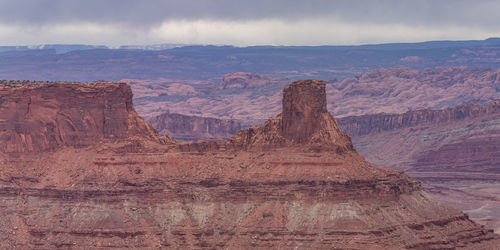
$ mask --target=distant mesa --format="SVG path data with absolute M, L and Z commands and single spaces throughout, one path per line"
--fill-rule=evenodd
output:
M 402 58 L 401 57 L 400 61 L 408 63 L 413 63 L 418 62 L 422 60 L 423 59 L 418 56 L 406 56 Z

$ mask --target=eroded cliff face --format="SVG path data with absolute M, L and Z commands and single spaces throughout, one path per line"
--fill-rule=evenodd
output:
M 353 116 L 341 118 L 339 120 L 340 127 L 352 136 L 360 136 L 372 133 L 378 133 L 383 131 L 387 131 L 429 124 L 430 125 L 435 125 L 447 123 L 459 122 L 464 120 L 476 118 L 484 116 L 493 116 L 500 115 L 500 99 L 488 102 L 485 106 L 473 104 L 464 105 L 440 110 L 430 110 L 426 109 L 422 110 L 411 111 L 401 114 L 375 114 L 359 116 Z
M 90 84 L 29 82 L 17 87 L 13 81 L 11 84 L 0 85 L 0 151 L 7 153 L 41 152 L 55 149 L 65 146 L 85 147 L 106 140 L 128 140 L 139 135 L 152 140 L 161 140 L 155 130 L 138 116 L 133 107 L 132 100 L 132 93 L 130 87 L 124 83 L 104 83 L 98 82 Z
M 500 180 L 500 100 L 490 101 L 485 106 L 475 105 L 466 105 L 440 110 L 423 110 L 413 111 L 402 114 L 382 114 L 343 118 L 339 119 L 340 126 L 353 136 L 353 142 L 359 152 L 371 162 L 377 165 L 406 170 L 409 175 L 423 181 L 427 185 L 427 189 L 440 201 L 471 213 L 472 218 L 500 232 L 500 202 L 497 198 L 499 194 Z
M 232 120 L 225 120 L 207 117 L 191 116 L 166 113 L 149 119 L 150 124 L 158 130 L 160 134 L 167 135 L 172 138 L 182 141 L 213 140 L 224 140 L 236 134 L 241 129 L 241 125 L 238 121 Z
M 157 143 L 145 133 L 143 139 L 151 142 L 147 148 L 133 152 L 117 150 L 122 145 L 116 142 L 98 142 L 85 148 L 63 147 L 55 151 L 12 157 L 7 156 L 0 161 L 0 248 L 147 248 L 151 249 L 170 248 L 233 249 L 250 248 L 261 249 L 292 248 L 410 249 L 477 248 L 492 249 L 500 243 L 499 236 L 477 225 L 461 212 L 433 201 L 423 191 L 420 183 L 399 171 L 375 168 L 352 148 L 349 137 L 338 129 L 334 118 L 323 110 L 320 99 L 313 103 L 300 101 L 303 95 L 324 96 L 324 83 L 320 81 L 297 81 L 285 90 L 284 104 L 294 113 L 281 115 L 262 126 L 249 129 L 224 142 L 198 143 Z M 297 128 L 306 128 L 307 134 L 288 133 Z
M 339 119 L 340 127 L 352 136 L 358 150 L 366 157 L 378 165 L 387 166 L 398 169 L 430 170 L 438 172 L 447 171 L 482 172 L 486 170 L 500 173 L 497 169 L 500 161 L 500 150 L 498 142 L 500 138 L 500 100 L 489 101 L 485 106 L 471 104 L 439 110 L 424 110 L 412 111 L 401 114 L 380 114 L 349 117 Z

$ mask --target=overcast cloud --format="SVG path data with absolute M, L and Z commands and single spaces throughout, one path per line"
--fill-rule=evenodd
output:
M 173 43 L 252 45 L 263 44 L 284 45 L 359 44 L 363 43 L 402 42 L 451 39 L 463 40 L 478 39 L 500 36 L 500 1 L 488 0 L 364 0 L 301 0 L 244 0 L 84 0 L 0 0 L 0 45 L 23 45 L 53 43 L 77 43 L 115 45 Z

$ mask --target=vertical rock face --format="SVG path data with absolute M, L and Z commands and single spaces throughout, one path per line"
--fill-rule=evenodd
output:
M 153 128 L 137 115 L 132 105 L 132 91 L 126 83 L 97 83 L 87 84 L 65 83 L 52 83 L 30 82 L 16 85 L 16 81 L 9 84 L 0 85 L 0 152 L 12 153 L 35 152 L 41 152 L 55 149 L 62 146 L 69 146 L 84 147 L 105 140 L 122 140 L 137 136 L 160 141 L 160 137 Z
M 326 105 L 326 100 L 325 81 L 319 80 L 306 80 L 294 82 L 283 90 L 282 129 L 283 136 L 288 139 L 300 143 L 308 142 L 311 136 L 321 128 L 322 119 L 324 114 L 328 113 Z
M 325 82 L 321 80 L 300 80 L 294 82 L 283 90 L 283 112 L 274 119 L 269 120 L 262 126 L 255 126 L 229 139 L 229 141 L 237 145 L 243 145 L 244 148 L 261 147 L 274 147 L 278 146 L 301 147 L 305 149 L 322 150 L 347 151 L 354 150 L 349 136 L 345 133 L 341 132 L 334 117 L 328 111 L 326 105 L 326 99 Z

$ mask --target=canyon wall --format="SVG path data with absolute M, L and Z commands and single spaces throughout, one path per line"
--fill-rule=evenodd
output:
M 459 121 L 474 119 L 483 116 L 500 115 L 500 98 L 489 102 L 485 105 L 470 104 L 438 110 L 421 110 L 411 111 L 401 114 L 374 114 L 359 116 L 355 116 L 345 117 L 338 119 L 339 124 L 350 136 L 360 136 L 372 133 L 376 133 L 423 125 L 427 124 L 433 126 L 444 123 L 461 122 Z

